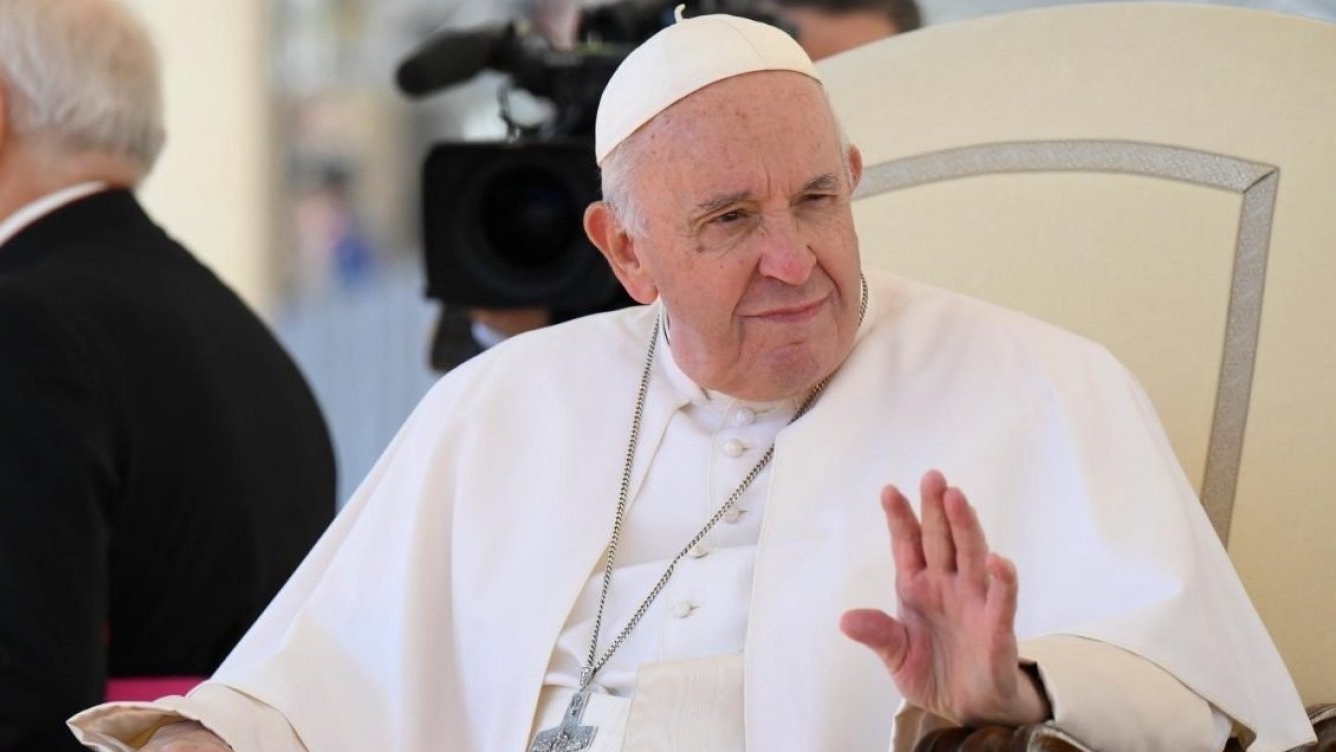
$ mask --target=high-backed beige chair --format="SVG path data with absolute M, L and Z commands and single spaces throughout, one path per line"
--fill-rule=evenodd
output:
M 1052 8 L 931 27 L 846 53 L 822 64 L 828 87 L 851 141 L 862 148 L 866 169 L 856 209 L 865 262 L 1031 313 L 1102 342 L 1138 375 L 1150 392 L 1178 454 L 1307 703 L 1336 700 L 1336 25 L 1270 13 L 1200 5 L 1123 3 Z

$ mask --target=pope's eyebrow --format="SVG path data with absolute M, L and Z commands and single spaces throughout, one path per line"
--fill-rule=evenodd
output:
M 744 190 L 713 197 L 699 203 L 696 208 L 700 214 L 708 214 L 731 205 L 748 200 L 753 196 L 750 191 Z M 799 193 L 818 192 L 832 192 L 838 190 L 840 184 L 839 177 L 834 173 L 826 173 L 808 180 L 803 186 Z
M 840 185 L 839 177 L 833 173 L 827 173 L 822 175 L 815 177 L 808 181 L 800 192 L 803 193 L 815 191 L 823 191 L 827 192 L 836 191 Z
M 733 204 L 749 199 L 751 195 L 750 191 L 745 190 L 713 197 L 702 202 L 697 205 L 697 209 L 702 213 L 709 213 Z

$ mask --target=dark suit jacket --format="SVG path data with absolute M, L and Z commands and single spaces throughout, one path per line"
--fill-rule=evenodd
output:
M 306 382 L 263 323 L 219 280 L 151 221 L 127 191 L 109 191 L 84 198 L 41 219 L 0 247 L 0 751 L 81 749 L 63 724 L 66 716 L 101 701 L 107 676 L 209 675 L 261 611 L 327 525 L 334 512 L 334 460 L 326 425 Z

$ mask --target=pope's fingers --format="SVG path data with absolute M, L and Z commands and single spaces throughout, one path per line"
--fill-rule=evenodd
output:
M 987 584 L 986 559 L 989 551 L 985 535 L 976 513 L 962 492 L 957 488 L 951 487 L 944 493 L 943 504 L 955 553 L 955 565 L 962 579 L 981 593 Z
M 925 561 L 928 568 L 937 572 L 953 573 L 956 568 L 956 552 L 943 503 L 947 488 L 946 480 L 939 471 L 931 470 L 923 476 L 920 487 L 921 498 L 920 507 L 920 515 L 922 531 L 922 547 Z
M 893 484 L 883 488 L 881 496 L 882 507 L 886 517 L 891 543 L 892 552 L 897 570 L 897 577 L 906 577 L 914 574 L 923 569 L 925 565 L 921 541 L 922 535 L 918 520 L 904 495 Z
M 1019 584 L 1015 565 L 1005 557 L 993 553 L 988 555 L 986 564 L 989 578 L 985 607 L 985 619 L 991 632 L 998 634 L 1006 633 L 1014 637 L 1014 620 L 1017 608 Z

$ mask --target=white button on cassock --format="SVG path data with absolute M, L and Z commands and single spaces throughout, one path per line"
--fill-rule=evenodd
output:
M 722 521 L 729 523 L 737 523 L 745 513 L 747 510 L 734 507 L 727 511 Z
M 696 607 L 693 603 L 686 601 L 680 601 L 673 605 L 671 613 L 673 617 L 681 619 L 690 616 Z
M 746 451 L 746 446 L 739 439 L 730 439 L 722 445 L 722 450 L 725 455 L 736 458 L 742 455 Z
M 755 420 L 756 414 L 753 409 L 746 407 L 739 407 L 733 414 L 731 420 L 732 424 L 736 427 L 742 427 L 751 425 Z
M 701 544 L 697 544 L 690 549 L 689 554 L 692 558 L 702 558 L 711 553 L 711 549 L 703 543 Z

